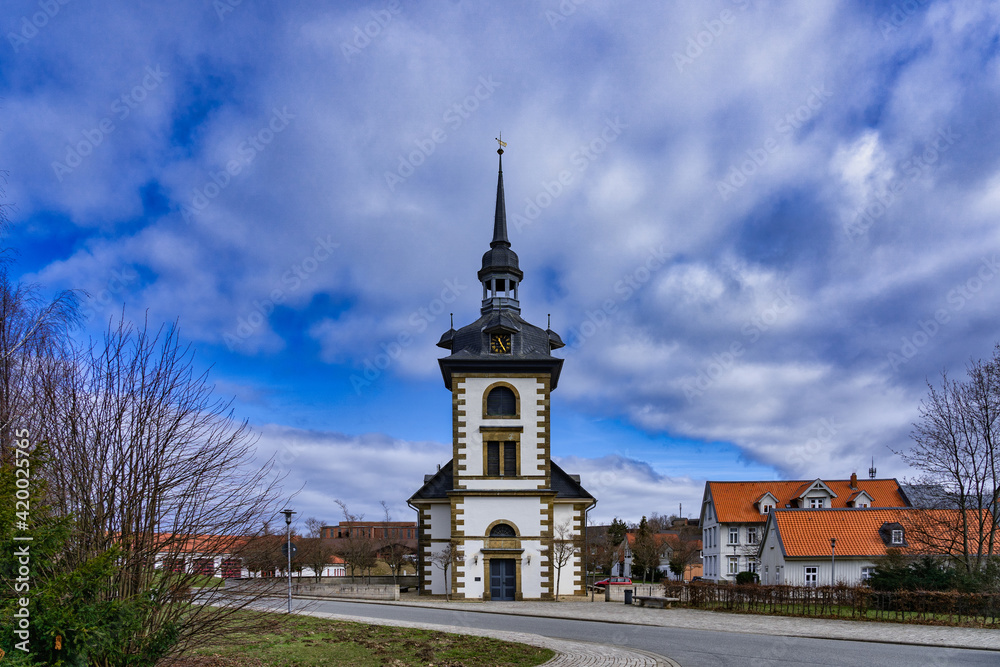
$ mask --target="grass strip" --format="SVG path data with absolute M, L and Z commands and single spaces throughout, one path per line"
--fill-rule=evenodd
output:
M 528 667 L 548 662 L 554 655 L 552 650 L 484 637 L 461 635 L 421 629 L 376 625 L 303 616 L 257 612 L 244 612 L 260 630 L 232 635 L 213 644 L 202 647 L 176 664 L 180 667 L 305 667 L 335 665 L 368 666 L 393 666 L 480 667 L 493 666 Z

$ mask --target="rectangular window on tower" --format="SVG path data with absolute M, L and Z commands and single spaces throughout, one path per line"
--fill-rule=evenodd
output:
M 506 476 L 515 476 L 518 474 L 517 469 L 517 443 L 513 442 L 505 442 L 504 446 L 503 475 Z
M 487 465 L 486 476 L 500 476 L 500 443 L 496 441 L 491 441 L 487 443 Z

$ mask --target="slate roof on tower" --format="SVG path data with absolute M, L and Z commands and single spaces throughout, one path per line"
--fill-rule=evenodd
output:
M 507 231 L 502 170 L 502 148 L 500 148 L 497 194 L 492 240 L 489 249 L 483 256 L 481 270 L 476 274 L 485 287 L 480 319 L 457 330 L 452 328 L 443 334 L 437 345 L 451 351 L 450 355 L 439 360 L 445 384 L 450 389 L 452 372 L 481 372 L 500 362 L 506 372 L 551 372 L 553 390 L 557 385 L 563 360 L 552 356 L 551 351 L 565 346 L 559 335 L 550 329 L 542 329 L 521 318 L 516 288 L 523 277 L 516 253 L 512 250 Z M 500 358 L 490 350 L 490 336 L 494 333 L 511 333 L 511 350 Z
M 454 477 L 452 460 L 444 465 L 435 474 L 426 476 L 424 485 L 410 498 L 411 501 L 417 499 L 440 499 L 449 498 L 448 493 L 454 489 Z M 592 495 L 583 488 L 577 476 L 566 473 L 555 462 L 550 462 L 551 476 L 551 490 L 556 492 L 556 498 L 593 499 Z

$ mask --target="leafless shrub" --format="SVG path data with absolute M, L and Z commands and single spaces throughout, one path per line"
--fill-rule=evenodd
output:
M 556 570 L 555 600 L 558 602 L 561 573 L 564 567 L 572 562 L 574 558 L 582 550 L 582 536 L 575 532 L 569 522 L 563 522 L 555 527 L 551 550 L 551 561 Z
M 63 363 L 61 381 L 49 385 L 34 407 L 46 417 L 32 436 L 48 442 L 53 464 L 48 471 L 51 502 L 60 514 L 74 517 L 75 530 L 63 556 L 67 568 L 74 568 L 114 548 L 122 553 L 106 595 L 113 600 L 145 599 L 152 603 L 142 622 L 142 630 L 121 653 L 139 655 L 149 638 L 170 634 L 175 637 L 170 657 L 233 627 L 234 612 L 253 602 L 252 596 L 236 598 L 223 592 L 221 578 L 208 579 L 217 557 L 232 558 L 264 531 L 265 521 L 273 517 L 278 489 L 271 462 L 253 463 L 255 438 L 245 421 L 236 421 L 229 403 L 214 397 L 206 374 L 195 371 L 190 348 L 181 346 L 175 326 L 154 332 L 120 321 L 109 326 L 101 342 Z

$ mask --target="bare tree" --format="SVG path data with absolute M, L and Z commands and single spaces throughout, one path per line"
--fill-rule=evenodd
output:
M 672 528 L 672 517 L 653 512 L 648 518 L 647 521 L 649 529 L 653 534 L 664 533 Z
M 306 537 L 323 537 L 322 532 L 325 522 L 314 517 L 308 517 L 305 521 L 306 528 L 307 530 Z
M 644 581 L 648 573 L 657 571 L 667 546 L 661 536 L 654 535 L 649 527 L 646 517 L 643 516 L 635 535 L 631 548 L 633 557 L 633 568 L 639 568 L 643 573 Z
M 69 333 L 78 320 L 78 292 L 62 292 L 53 302 L 42 299 L 37 286 L 11 283 L 4 258 L 0 257 L 0 460 L 10 463 L 15 430 L 25 430 L 34 434 L 40 433 L 44 422 L 50 420 L 53 415 L 37 409 L 47 395 L 59 393 L 73 367 L 76 355 Z
M 556 570 L 557 577 L 555 591 L 555 600 L 558 601 L 562 569 L 573 561 L 576 555 L 581 552 L 582 542 L 582 537 L 574 531 L 569 522 L 564 522 L 555 527 L 551 550 L 552 563 Z
M 699 543 L 694 540 L 685 540 L 678 538 L 678 540 L 670 544 L 669 560 L 668 560 L 670 571 L 682 580 L 687 567 L 697 561 L 700 553 Z
M 329 563 L 331 557 L 335 555 L 335 548 L 323 538 L 322 533 L 323 522 L 311 516 L 305 521 L 308 532 L 306 537 L 299 540 L 300 548 L 297 555 L 299 561 L 313 570 L 316 581 L 320 581 L 324 569 Z
M 49 443 L 53 464 L 48 470 L 50 501 L 60 515 L 74 518 L 74 532 L 62 557 L 66 568 L 76 568 L 113 550 L 117 552 L 114 575 L 102 594 L 109 602 L 134 603 L 142 627 L 120 646 L 122 655 L 147 655 L 154 645 L 168 657 L 175 656 L 227 627 L 237 610 L 253 602 L 252 597 L 235 598 L 222 594 L 222 579 L 203 580 L 217 559 L 236 555 L 248 538 L 257 537 L 277 506 L 277 481 L 270 462 L 254 463 L 255 437 L 246 424 L 235 419 L 228 402 L 214 398 L 206 374 L 195 371 L 191 350 L 180 345 L 175 326 L 152 332 L 121 321 L 107 329 L 103 341 L 64 366 L 64 376 L 34 407 L 49 416 L 34 436 Z M 187 595 L 193 584 L 200 586 L 197 605 L 191 605 Z
M 362 573 L 369 572 L 377 563 L 377 551 L 375 541 L 368 529 L 355 525 L 363 521 L 364 514 L 353 514 L 345 502 L 338 499 L 335 501 L 341 509 L 344 521 L 347 525 L 347 535 L 338 539 L 336 552 L 345 562 L 346 567 L 350 569 L 353 582 L 356 570 Z
M 928 550 L 949 554 L 966 573 L 977 573 L 983 571 L 998 545 L 997 524 L 995 516 L 1000 485 L 1000 346 L 996 347 L 992 360 L 971 360 L 967 367 L 967 379 L 963 382 L 952 381 L 943 373 L 940 389 L 928 383 L 928 396 L 921 402 L 919 419 L 912 434 L 914 445 L 907 451 L 897 452 L 907 463 L 924 472 L 917 480 L 937 509 L 959 510 L 957 514 L 945 512 L 913 513 L 921 520 L 908 527 L 910 534 L 927 543 Z
M 449 541 L 444 548 L 439 551 L 434 553 L 430 558 L 431 562 L 443 571 L 445 587 L 445 599 L 450 601 L 450 595 L 451 583 L 449 577 L 449 572 L 458 560 L 459 550 L 455 543 Z
M 379 550 L 383 561 L 389 566 L 393 579 L 394 585 L 398 585 L 398 576 L 412 554 L 412 550 L 403 541 L 399 536 L 392 533 L 390 509 L 384 500 L 380 502 L 384 512 L 382 544 Z
M 621 559 L 622 551 L 621 545 L 616 546 L 612 544 L 612 540 L 605 528 L 591 525 L 588 530 L 588 539 L 589 561 L 592 567 L 598 568 L 605 574 L 611 574 L 613 566 Z
M 286 536 L 274 533 L 269 521 L 265 521 L 259 534 L 246 538 L 236 552 L 243 565 L 251 575 L 264 576 L 273 576 L 287 566 L 287 558 L 281 553 L 281 547 L 286 541 Z

